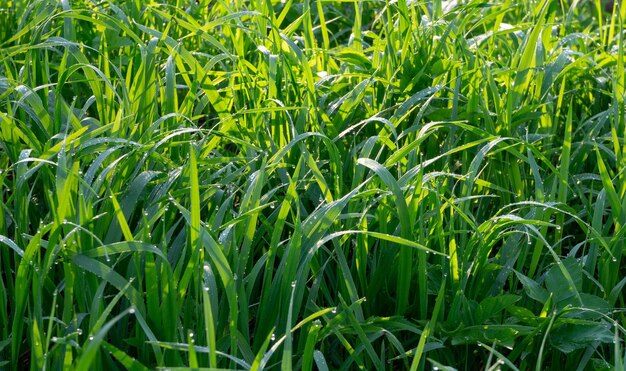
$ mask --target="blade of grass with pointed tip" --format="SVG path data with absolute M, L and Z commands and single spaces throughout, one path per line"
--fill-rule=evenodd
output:
M 411 239 L 412 235 L 408 208 L 404 194 L 402 190 L 395 179 L 387 169 L 377 162 L 373 160 L 365 158 L 361 158 L 357 160 L 357 164 L 364 166 L 375 172 L 394 195 L 394 201 L 397 208 L 399 222 L 400 224 L 401 234 L 404 239 Z M 409 248 L 402 248 L 398 257 L 400 266 L 398 276 L 397 284 L 398 296 L 397 309 L 399 313 L 404 313 L 409 303 L 409 294 L 412 278 L 413 253 Z

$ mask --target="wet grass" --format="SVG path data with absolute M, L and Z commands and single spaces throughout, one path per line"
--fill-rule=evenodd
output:
M 179 1 L 166 4 L 141 0 L 122 2 L 0 0 L 0 369 L 140 369 L 164 368 L 295 369 L 624 369 L 624 268 L 626 185 L 624 26 L 626 12 L 617 1 L 610 13 L 600 0 L 571 5 L 556 1 L 427 1 Z

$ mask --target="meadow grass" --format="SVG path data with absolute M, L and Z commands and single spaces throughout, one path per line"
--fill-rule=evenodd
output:
M 624 319 L 626 183 L 624 28 L 626 12 L 618 0 L 610 13 L 601 1 L 450 1 L 286 0 L 178 1 L 0 0 L 0 369 L 78 370 L 153 369 L 417 369 L 624 370 Z

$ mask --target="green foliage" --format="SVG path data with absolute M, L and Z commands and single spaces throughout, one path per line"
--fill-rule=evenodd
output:
M 336 369 L 624 369 L 624 253 L 626 229 L 626 181 L 624 37 L 626 9 L 617 1 L 612 9 L 600 1 L 426 1 L 178 1 L 0 0 L 0 369 L 22 369 Z

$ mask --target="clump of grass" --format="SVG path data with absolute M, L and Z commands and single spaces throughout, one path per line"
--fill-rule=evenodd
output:
M 489 369 L 623 369 L 624 271 L 621 267 L 626 219 L 624 25 L 626 10 L 617 2 L 611 12 L 603 12 L 600 0 L 579 8 L 557 1 L 452 2 L 286 1 L 104 2 L 0 1 L 0 367 L 10 369 L 147 369 L 158 368 L 305 369 L 474 368 Z

